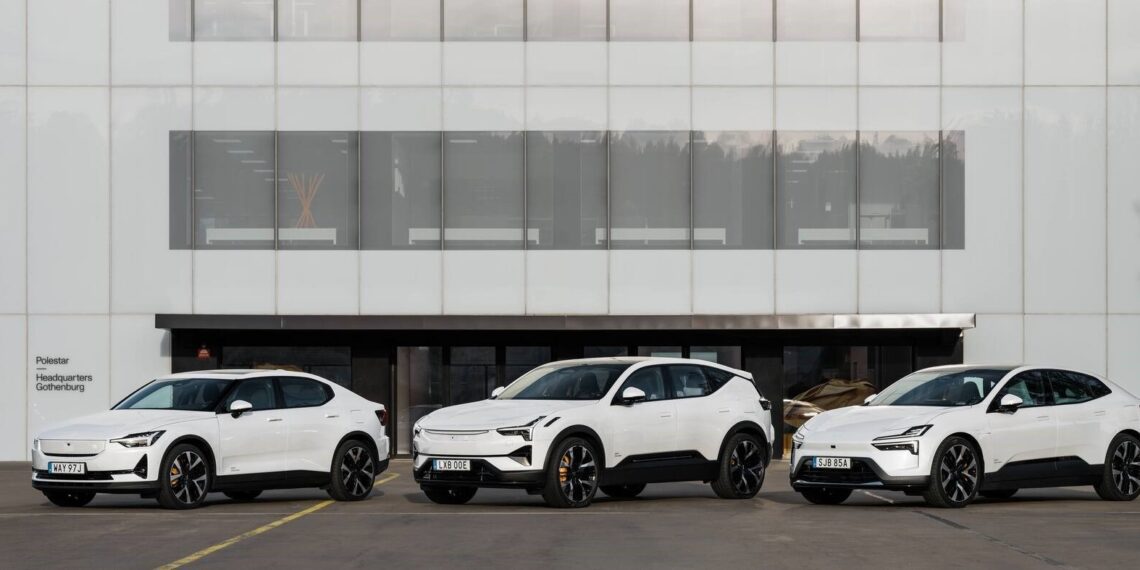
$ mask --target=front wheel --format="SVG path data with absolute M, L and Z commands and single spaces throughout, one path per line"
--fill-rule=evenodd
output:
M 48 491 L 43 491 L 43 493 L 50 502 L 58 506 L 65 507 L 83 507 L 93 500 L 95 493 L 91 492 Z
M 764 448 L 756 436 L 746 433 L 739 433 L 730 438 L 722 453 L 717 478 L 710 484 L 717 496 L 726 499 L 746 499 L 754 497 L 760 489 L 764 481 L 766 470 L 766 463 L 764 455 Z
M 842 503 L 848 499 L 852 493 L 852 489 L 836 488 L 807 488 L 800 491 L 801 495 L 811 503 L 821 505 L 837 505 Z
M 425 485 L 420 488 L 431 501 L 438 504 L 455 505 L 465 504 L 474 497 L 478 489 L 475 487 L 463 487 L 447 486 Z
M 940 445 L 934 456 L 929 485 L 923 496 L 928 505 L 941 508 L 962 508 L 974 501 L 978 494 L 981 476 L 978 452 L 970 441 L 960 437 L 949 437 Z
M 170 509 L 190 509 L 202 506 L 210 487 L 212 472 L 208 461 L 201 450 L 192 444 L 178 444 L 168 451 L 162 462 L 159 477 L 160 488 L 156 499 L 162 507 Z
M 376 475 L 376 463 L 371 450 L 366 444 L 357 440 L 350 440 L 341 444 L 336 450 L 330 475 L 330 484 L 328 488 L 328 494 L 337 501 L 358 501 L 367 498 L 373 488 Z
M 595 449 L 591 443 L 581 438 L 571 437 L 559 443 L 551 456 L 552 460 L 546 469 L 546 478 L 542 494 L 547 505 L 559 508 L 581 508 L 589 505 L 597 490 L 600 470 Z
M 640 484 L 614 485 L 604 485 L 599 488 L 604 494 L 612 498 L 626 499 L 636 497 L 646 488 L 646 484 Z
M 1127 434 L 1119 434 L 1110 444 L 1106 455 L 1104 472 L 1101 479 L 1095 486 L 1097 494 L 1104 500 L 1117 501 L 1131 501 L 1140 496 L 1140 439 Z

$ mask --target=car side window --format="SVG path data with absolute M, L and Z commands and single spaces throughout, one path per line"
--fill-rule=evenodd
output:
M 278 382 L 284 401 L 284 408 L 296 408 L 320 406 L 330 400 L 329 390 L 321 383 L 311 379 L 296 377 L 279 377 Z
M 711 392 L 715 392 L 731 380 L 736 377 L 735 374 L 723 370 L 706 367 L 702 367 L 704 372 L 709 381 Z
M 710 394 L 713 390 L 708 378 L 703 371 L 702 367 L 690 365 L 672 365 L 667 367 L 671 381 L 674 398 L 684 398 L 701 397 Z
M 621 390 L 623 391 L 629 387 L 635 387 L 640 389 L 646 393 L 646 401 L 662 400 L 667 398 L 665 377 L 662 372 L 664 370 L 659 366 L 654 366 L 635 371 L 625 382 Z
M 252 410 L 261 410 L 274 409 L 279 407 L 273 383 L 273 377 L 261 377 L 241 381 L 225 400 L 224 409 L 228 410 L 231 404 L 237 400 L 243 400 L 249 402 L 252 406 Z
M 1094 378 L 1076 373 L 1055 370 L 1050 372 L 1050 377 L 1054 401 L 1057 405 L 1082 403 L 1104 396 L 1108 391 L 1107 387 Z
M 1047 383 L 1043 375 L 1038 371 L 1028 371 L 1020 374 L 1008 382 L 995 397 L 994 402 L 998 403 L 1007 394 L 1014 394 L 1023 400 L 1022 408 L 1040 407 L 1050 405 L 1050 396 Z
M 1099 380 L 1091 376 L 1074 372 L 1065 372 L 1065 375 L 1074 381 L 1083 384 L 1090 395 L 1094 399 L 1109 395 L 1113 392 L 1109 387 Z

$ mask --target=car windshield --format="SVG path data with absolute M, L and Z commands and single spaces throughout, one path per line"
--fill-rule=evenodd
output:
M 229 382 L 228 380 L 203 378 L 187 378 L 155 381 L 143 387 L 118 404 L 114 409 L 143 409 L 201 411 L 214 411 Z
M 899 380 L 887 388 L 868 404 L 871 406 L 926 406 L 949 407 L 969 406 L 981 402 L 1008 371 L 996 369 L 959 369 L 957 370 L 939 370 L 915 372 Z
M 621 375 L 632 364 L 622 363 L 605 363 L 603 364 L 548 364 L 534 369 L 512 382 L 497 399 L 504 400 L 597 400 L 603 397 Z

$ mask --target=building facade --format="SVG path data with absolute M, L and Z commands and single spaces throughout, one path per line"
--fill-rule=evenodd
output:
M 1077 367 L 1140 392 L 1140 39 L 1140 3 L 1126 0 L 0 0 L 0 294 L 0 460 L 25 460 L 34 432 L 49 423 L 106 408 L 158 373 L 218 367 L 287 367 L 321 374 L 391 407 L 397 454 L 406 451 L 412 421 L 440 406 L 485 398 L 491 389 L 550 359 L 624 354 L 677 355 L 714 360 L 752 371 L 789 429 L 821 410 L 854 403 L 918 367 L 955 362 L 1029 362 Z

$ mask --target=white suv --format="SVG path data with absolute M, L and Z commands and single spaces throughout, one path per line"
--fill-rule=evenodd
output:
M 56 505 L 78 507 L 89 503 L 96 493 L 121 493 L 155 497 L 163 507 L 183 509 L 202 505 L 208 492 L 221 491 L 234 500 L 251 500 L 267 489 L 322 487 L 336 500 L 362 500 L 370 494 L 376 476 L 388 467 L 389 443 L 385 432 L 386 408 L 314 375 L 276 370 L 220 370 L 176 374 L 156 379 L 137 390 L 108 411 L 83 417 L 41 432 L 34 441 L 32 485 Z
M 598 489 L 613 498 L 635 497 L 648 483 L 692 480 L 710 482 L 715 493 L 722 498 L 751 498 L 760 490 L 771 455 L 773 431 L 769 403 L 759 392 L 749 373 L 704 361 L 667 358 L 600 358 L 555 362 L 535 368 L 506 387 L 496 389 L 491 399 L 441 409 L 421 419 L 413 428 L 414 477 L 430 500 L 448 505 L 468 502 L 480 487 L 522 488 L 533 494 L 541 493 L 548 505 L 559 507 L 583 507 L 590 503 Z

